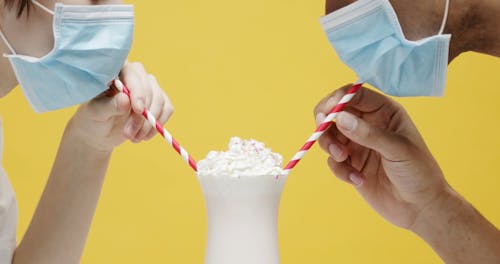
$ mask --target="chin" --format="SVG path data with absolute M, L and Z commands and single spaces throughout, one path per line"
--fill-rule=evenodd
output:
M 4 87 L 0 87 L 0 98 L 2 98 L 9 94 L 13 89 L 17 87 L 17 84 L 13 86 L 8 87 L 10 88 Z

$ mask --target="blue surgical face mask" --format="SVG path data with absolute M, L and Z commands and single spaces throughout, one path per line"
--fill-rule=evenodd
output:
M 446 1 L 446 10 L 441 29 L 438 35 L 430 37 L 417 41 L 409 41 L 405 37 L 395 12 L 388 0 L 358 0 L 350 5 L 336 11 L 322 18 L 321 22 L 330 42 L 343 62 L 355 71 L 361 81 L 369 83 L 385 93 L 396 96 L 443 96 L 445 86 L 448 60 L 448 52 L 451 36 L 442 34 L 447 19 L 449 0 Z
M 134 16 L 133 5 L 103 5 L 87 6 L 65 5 L 57 3 L 53 12 L 36 1 L 32 0 L 37 6 L 53 15 L 54 48 L 48 54 L 40 58 L 17 54 L 4 35 L 0 31 L 0 35 L 13 54 L 5 55 L 10 61 L 19 83 L 25 95 L 33 108 L 38 112 L 42 112 L 64 108 L 85 102 L 95 97 L 107 89 L 109 84 L 119 73 L 128 55 L 132 43 L 134 23 Z

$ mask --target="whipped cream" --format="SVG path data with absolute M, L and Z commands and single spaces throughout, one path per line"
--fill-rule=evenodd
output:
M 229 151 L 210 151 L 205 159 L 198 162 L 198 175 L 201 177 L 213 176 L 211 177 L 245 177 L 270 175 L 274 176 L 286 174 L 281 168 L 282 162 L 282 155 L 273 152 L 262 143 L 253 139 L 247 140 L 243 140 L 237 137 L 232 137 L 229 143 Z

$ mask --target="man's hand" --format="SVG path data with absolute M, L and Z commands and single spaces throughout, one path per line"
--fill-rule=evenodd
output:
M 381 215 L 395 225 L 409 229 L 414 223 L 419 213 L 429 204 L 442 197 L 449 190 L 448 186 L 438 165 L 427 148 L 419 133 L 407 114 L 399 104 L 385 96 L 363 87 L 349 104 L 345 111 L 338 115 L 336 125 L 332 125 L 328 131 L 320 138 L 319 143 L 324 150 L 331 155 L 327 162 L 335 175 L 341 179 L 354 185 L 366 201 Z M 346 92 L 350 86 L 346 86 L 329 95 L 318 104 L 315 110 L 318 124 Z
M 439 167 L 426 146 L 421 136 L 408 115 L 398 103 L 383 95 L 363 87 L 348 104 L 344 111 L 338 115 L 336 121 L 318 141 L 321 146 L 330 156 L 327 163 L 338 178 L 354 185 L 363 198 L 382 216 L 395 225 L 411 230 L 427 242 L 440 256 L 447 263 L 500 263 L 500 232 L 469 203 L 465 200 L 447 184 Z M 315 109 L 317 124 L 321 122 L 333 106 L 337 104 L 350 86 L 346 86 L 334 92 L 321 101 Z

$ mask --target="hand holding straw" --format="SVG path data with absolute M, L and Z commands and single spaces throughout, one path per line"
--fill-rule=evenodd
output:
M 305 155 L 312 147 L 316 141 L 320 138 L 323 133 L 328 129 L 339 112 L 341 112 L 348 102 L 354 97 L 357 92 L 362 86 L 363 83 L 359 82 L 355 83 L 341 99 L 337 105 L 332 109 L 328 115 L 309 138 L 306 142 L 295 155 L 291 160 L 284 168 L 286 174 L 289 174 L 292 169 L 296 166 Z
M 148 110 L 144 108 L 142 114 L 148 121 L 153 127 L 155 127 L 159 134 L 173 147 L 176 152 L 180 154 L 184 161 L 188 163 L 191 168 L 197 173 L 197 163 L 187 152 L 172 136 L 167 130 L 162 127 L 162 126 Z M 119 91 L 125 93 L 130 99 L 130 90 L 118 79 L 114 79 L 114 85 Z

